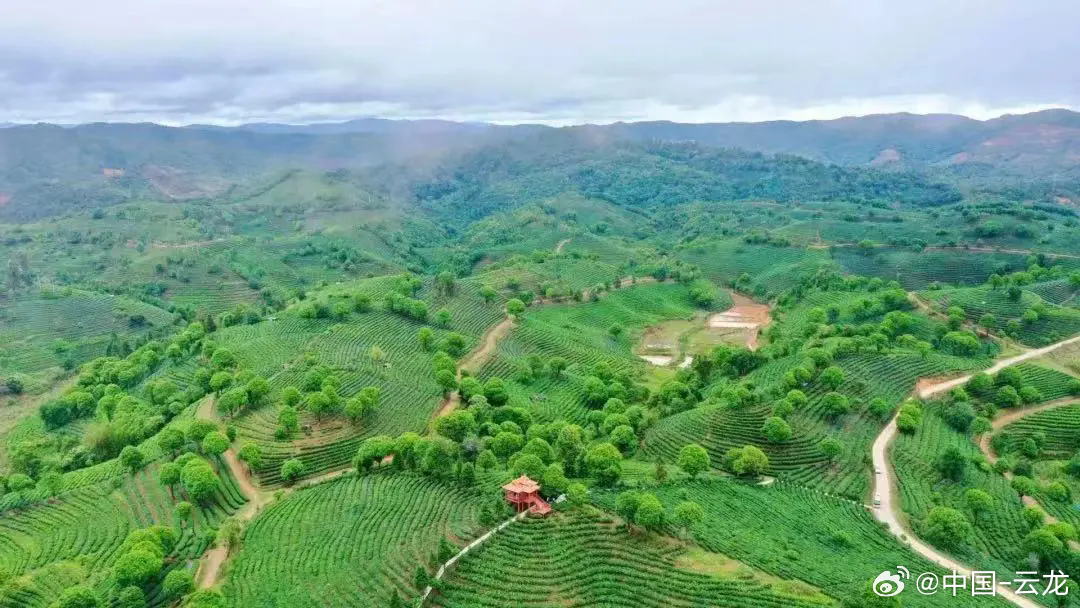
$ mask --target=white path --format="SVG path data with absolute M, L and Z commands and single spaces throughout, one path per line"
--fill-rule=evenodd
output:
M 897 432 L 895 415 L 874 441 L 872 448 L 872 460 L 875 471 L 874 482 L 874 495 L 881 503 L 873 509 L 875 518 L 886 524 L 891 533 L 919 554 L 942 567 L 966 575 L 972 573 L 969 568 L 917 539 L 903 524 L 895 496 L 895 475 L 888 456 L 889 448 Z M 1080 342 L 1080 335 L 1042 348 L 1030 350 L 1016 356 L 1000 360 L 983 372 L 993 374 L 1007 367 L 1045 355 L 1067 345 Z M 917 394 L 924 398 L 945 392 L 966 383 L 972 376 L 968 375 L 922 388 Z M 1040 608 L 1039 604 L 1016 594 L 1009 587 L 998 585 L 998 593 L 1013 604 L 1025 608 Z
M 1052 352 L 1060 348 L 1080 341 L 1080 336 L 1076 336 L 1042 348 L 1029 350 L 1013 357 L 1000 360 L 990 367 L 981 371 L 988 374 L 994 374 L 1003 369 Z M 919 397 L 927 398 L 963 385 L 973 376 L 971 374 L 939 383 L 919 390 Z

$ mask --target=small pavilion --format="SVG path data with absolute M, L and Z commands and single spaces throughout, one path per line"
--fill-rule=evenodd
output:
M 514 506 L 516 512 L 521 512 L 527 510 L 532 514 L 542 516 L 546 515 L 551 512 L 551 506 L 538 495 L 540 484 L 526 476 L 523 475 L 502 487 L 507 501 Z

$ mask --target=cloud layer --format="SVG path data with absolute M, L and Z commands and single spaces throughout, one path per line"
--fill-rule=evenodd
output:
M 954 112 L 979 117 L 1046 107 L 1080 107 L 1080 40 L 1069 25 L 1080 22 L 1080 4 L 1072 0 L 906 0 L 776 0 L 752 3 L 741 0 L 611 0 L 526 2 L 515 0 L 262 0 L 156 0 L 152 2 L 44 0 L 5 7 L 0 24 L 0 121 L 84 122 L 98 120 L 233 124 L 256 121 L 315 122 L 370 116 L 560 123 L 653 119 L 708 121 L 822 118 L 887 111 Z

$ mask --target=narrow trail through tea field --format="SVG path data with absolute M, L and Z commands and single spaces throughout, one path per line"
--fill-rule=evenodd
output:
M 1080 400 L 1074 397 L 1070 397 L 1047 402 L 1033 407 L 1024 408 L 1009 412 L 993 420 L 990 432 L 984 433 L 977 442 L 979 449 L 991 465 L 997 462 L 998 458 L 991 445 L 993 432 L 1001 429 L 1008 425 L 1031 415 L 1041 412 L 1066 406 L 1080 404 Z M 1034 497 L 1028 496 L 1022 496 L 1023 505 L 1038 507 L 1043 510 L 1045 514 L 1044 519 L 1047 524 L 1059 523 L 1059 519 L 1046 512 Z M 1069 547 L 1075 550 L 1080 549 L 1080 544 L 1076 541 L 1069 541 Z M 1006 471 L 1003 476 L 1011 482 L 1013 476 L 1012 472 Z
M 898 504 L 894 501 L 895 474 L 888 456 L 888 450 L 897 433 L 895 414 L 875 440 L 872 447 L 872 459 L 874 470 L 874 497 L 881 502 L 873 508 L 874 517 L 884 523 L 892 534 L 920 555 L 943 567 L 970 576 L 971 569 L 917 539 L 903 524 Z M 1000 360 L 982 372 L 993 374 L 1003 369 L 1041 356 L 1073 343 L 1080 342 L 1079 335 L 1042 348 L 1029 350 L 1021 354 Z M 915 391 L 919 397 L 926 398 L 942 393 L 964 384 L 972 377 L 968 375 L 921 386 Z M 1016 594 L 1007 587 L 999 585 L 997 593 L 1015 605 L 1025 608 L 1038 608 L 1039 604 Z M 1025 415 L 1039 411 L 1038 407 L 1020 412 Z M 1050 409 L 1051 404 L 1044 404 L 1041 409 Z M 1066 404 L 1055 402 L 1054 407 Z M 1015 416 L 1013 421 L 1022 416 Z
M 243 508 L 233 516 L 245 523 L 253 519 L 266 503 L 268 497 L 256 487 L 231 447 L 223 455 L 225 463 L 247 501 Z M 213 546 L 206 551 L 201 559 L 195 575 L 197 588 L 202 589 L 211 588 L 217 584 L 224 564 L 228 557 L 228 549 L 224 546 Z M 198 407 L 196 418 L 219 422 L 214 405 L 214 399 L 207 397 Z
M 463 376 L 463 371 L 474 372 L 483 367 L 494 353 L 500 341 L 507 336 L 514 325 L 514 318 L 507 316 L 499 322 L 486 330 L 476 348 L 459 361 L 457 368 L 457 381 L 460 382 Z M 432 418 L 432 423 L 438 418 L 453 412 L 460 404 L 460 393 L 455 390 L 448 395 Z M 573 305 L 590 301 L 592 293 L 590 290 L 583 290 L 580 302 L 568 299 L 558 300 L 538 300 L 534 307 L 552 305 Z M 611 290 L 621 289 L 635 285 L 655 283 L 654 277 L 625 277 L 619 281 L 617 285 L 612 285 Z

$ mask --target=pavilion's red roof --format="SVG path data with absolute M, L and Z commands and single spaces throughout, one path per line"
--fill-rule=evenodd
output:
M 518 493 L 532 493 L 538 491 L 541 485 L 524 475 L 522 476 L 507 484 L 502 487 L 506 491 Z

